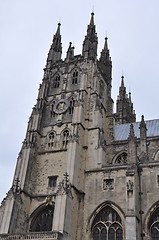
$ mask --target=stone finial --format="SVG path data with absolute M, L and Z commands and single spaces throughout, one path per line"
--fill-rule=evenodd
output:
M 70 42 L 69 45 L 67 53 L 66 59 L 69 60 L 73 59 L 74 55 L 74 47 L 72 47 L 72 42 Z
M 101 55 L 99 60 L 104 63 L 105 63 L 105 64 L 109 62 L 110 64 L 111 62 L 108 46 L 108 39 L 106 36 L 105 40 L 104 47 L 102 50 Z
M 50 68 L 51 64 L 61 59 L 62 51 L 62 46 L 61 39 L 60 28 L 61 24 L 59 22 L 58 25 L 57 30 L 53 38 L 53 41 L 48 54 L 47 62 L 46 67 L 47 69 Z
M 141 128 L 145 128 L 145 130 L 147 130 L 146 125 L 144 118 L 144 115 L 142 115 L 141 118 L 140 126 L 140 130 L 141 132 Z
M 87 35 L 85 37 L 83 44 L 82 54 L 84 57 L 85 58 L 92 58 L 96 60 L 97 54 L 97 49 L 98 39 L 96 31 L 96 27 L 94 23 L 94 13 L 92 13 L 91 16 L 90 24 L 88 26 L 87 31 Z

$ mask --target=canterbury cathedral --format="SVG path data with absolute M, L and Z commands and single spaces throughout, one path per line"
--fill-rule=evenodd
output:
M 60 22 L 58 25 L 47 58 L 42 81 L 39 87 L 37 100 L 29 119 L 26 134 L 19 153 L 12 186 L 0 205 L 0 240 L 24 240 L 28 239 L 37 240 L 41 239 L 48 240 L 159 240 L 159 119 L 146 121 L 142 115 L 140 122 L 136 122 L 136 115 L 130 93 L 126 91 L 124 75 L 122 76 L 117 99 L 113 100 L 111 96 L 112 86 L 112 63 L 108 45 L 108 38 L 104 40 L 100 56 L 97 59 L 97 50 L 98 40 L 94 18 L 94 13 L 92 13 L 83 42 L 81 55 L 74 55 L 74 47 L 70 41 L 64 60 L 62 57 L 62 46 L 60 28 Z M 114 101 L 117 107 L 114 112 Z

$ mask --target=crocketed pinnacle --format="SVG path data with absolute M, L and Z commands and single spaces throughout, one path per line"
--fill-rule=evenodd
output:
M 109 63 L 107 64 L 111 63 L 111 59 L 109 54 L 108 43 L 108 39 L 106 36 L 104 44 L 104 48 L 102 50 L 101 55 L 99 60 L 105 64 L 106 64 Z
M 91 16 L 90 23 L 87 28 L 87 33 L 84 40 L 83 45 L 82 56 L 83 54 L 84 58 L 89 58 L 96 59 L 97 55 L 97 48 L 98 40 L 96 31 L 96 27 L 94 23 L 94 14 L 92 11 Z
M 61 59 L 62 51 L 62 45 L 61 41 L 60 28 L 61 24 L 59 23 L 58 22 L 57 30 L 53 38 L 53 41 L 49 51 L 47 61 L 46 68 L 50 68 L 52 64 Z

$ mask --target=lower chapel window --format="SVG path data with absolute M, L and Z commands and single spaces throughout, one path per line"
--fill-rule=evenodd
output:
M 53 208 L 52 206 L 48 206 L 40 212 L 32 221 L 30 231 L 33 232 L 50 231 L 52 231 L 53 215 Z
M 150 219 L 149 225 L 149 229 L 151 238 L 151 240 L 158 240 L 159 238 L 159 206 L 157 209 L 152 215 Z
M 109 206 L 107 206 L 99 212 L 95 218 L 93 222 L 92 232 L 93 236 L 93 240 L 123 240 L 123 230 L 122 223 L 121 219 L 119 215 L 114 209 Z

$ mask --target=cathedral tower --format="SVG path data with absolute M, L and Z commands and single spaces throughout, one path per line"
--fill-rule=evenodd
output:
M 123 76 L 117 102 L 117 112 L 113 114 L 113 101 L 111 97 L 112 79 L 112 63 L 108 46 L 108 39 L 106 38 L 99 59 L 97 59 L 97 47 L 98 41 L 94 19 L 94 12 L 91 17 L 83 43 L 82 55 L 74 55 L 74 48 L 70 41 L 65 60 L 61 59 L 62 49 L 60 27 L 59 23 L 50 48 L 42 81 L 39 87 L 38 98 L 29 119 L 27 130 L 18 158 L 12 186 L 0 207 L 0 239 L 6 240 L 31 239 L 73 240 L 119 240 L 158 239 L 153 237 L 158 223 L 159 209 L 158 205 L 159 169 L 159 120 L 145 121 L 143 115 L 140 123 L 136 123 L 136 117 L 131 100 L 131 96 L 127 97 Z M 148 180 L 153 178 L 153 184 Z

